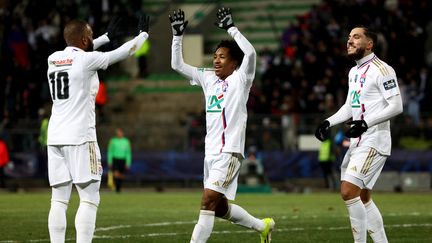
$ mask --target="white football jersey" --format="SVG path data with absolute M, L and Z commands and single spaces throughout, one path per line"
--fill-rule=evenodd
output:
M 184 63 L 183 60 L 181 47 L 182 43 L 182 36 L 174 36 L 172 44 L 172 67 L 177 71 L 189 78 L 192 85 L 198 85 L 202 87 L 205 96 L 206 126 L 205 151 L 206 155 L 211 155 L 218 154 L 222 152 L 239 153 L 244 157 L 245 138 L 247 118 L 247 109 L 246 105 L 254 77 L 256 66 L 256 54 L 254 48 L 250 43 L 239 31 L 236 27 L 232 27 L 227 31 L 234 39 L 245 55 L 240 67 L 224 80 L 219 79 L 215 74 L 213 69 L 196 68 Z
M 222 152 L 230 152 L 239 153 L 243 155 L 244 151 L 247 116 L 247 109 L 246 104 L 249 96 L 249 92 L 252 84 L 252 80 L 248 80 L 245 74 L 235 71 L 224 80 L 219 79 L 215 74 L 213 70 L 200 69 L 196 69 L 195 73 L 191 82 L 192 85 L 198 85 L 202 87 L 205 98 L 206 120 L 207 133 L 205 140 L 206 154 L 218 154 Z
M 372 52 L 358 61 L 356 66 L 352 67 L 349 73 L 349 90 L 347 100 L 351 106 L 353 120 L 360 120 L 367 119 L 368 116 L 379 114 L 388 104 L 386 99 L 396 95 L 400 95 L 396 74 L 393 68 L 381 60 Z M 368 146 L 376 149 L 381 154 L 386 155 L 390 155 L 391 149 L 391 144 L 390 121 L 388 120 L 370 127 L 359 138 L 351 138 L 351 146 Z
M 49 121 L 48 132 L 48 145 L 78 145 L 88 141 L 97 141 L 95 124 L 96 120 L 95 115 L 95 98 L 98 91 L 99 81 L 97 70 L 107 68 L 109 63 L 108 56 L 101 52 L 87 52 L 75 47 L 67 47 L 62 51 L 57 51 L 48 57 L 48 80 L 51 96 L 53 103 L 51 117 Z

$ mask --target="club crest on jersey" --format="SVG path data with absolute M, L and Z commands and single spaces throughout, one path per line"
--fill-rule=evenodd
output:
M 227 91 L 228 87 L 228 82 L 224 82 L 222 85 L 222 91 L 225 92 Z
M 228 86 L 229 86 L 227 81 L 219 79 L 215 82 L 218 83 L 222 83 L 221 89 L 222 87 L 222 92 L 226 92 L 228 88 Z M 218 91 L 216 92 L 219 92 L 219 88 Z
M 360 83 L 363 84 L 365 83 L 366 78 L 366 74 L 364 74 L 366 73 L 362 74 L 359 80 Z

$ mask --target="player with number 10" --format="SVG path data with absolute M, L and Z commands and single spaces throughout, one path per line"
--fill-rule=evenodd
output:
M 79 207 L 75 218 L 76 242 L 85 243 L 92 241 L 95 226 L 97 209 L 100 201 L 99 191 L 102 173 L 101 158 L 96 136 L 95 99 L 99 85 L 99 81 L 97 71 L 124 59 L 138 50 L 148 37 L 149 18 L 141 15 L 138 26 L 138 35 L 115 50 L 108 52 L 98 52 L 94 50 L 113 39 L 117 34 L 120 19 L 114 17 L 108 27 L 107 33 L 94 40 L 92 28 L 85 21 L 73 20 L 66 24 L 64 31 L 64 36 L 67 46 L 64 50 L 55 52 L 48 57 L 48 68 L 47 75 L 53 104 L 48 129 L 48 166 L 49 182 L 52 189 L 51 206 L 48 218 L 48 225 L 51 242 L 60 243 L 65 242 L 66 222 L 66 214 L 73 183 L 76 187 L 80 198 Z

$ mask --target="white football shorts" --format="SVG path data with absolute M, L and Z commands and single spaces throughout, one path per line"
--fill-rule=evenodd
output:
M 226 198 L 230 200 L 234 200 L 236 195 L 237 187 L 237 183 L 239 171 L 241 165 L 240 158 L 243 157 L 239 154 L 233 153 L 220 153 L 222 154 L 210 155 L 206 155 L 204 161 L 204 188 L 213 190 L 218 192 L 224 194 Z
M 346 181 L 352 183 L 356 185 L 362 189 L 367 189 L 371 190 L 376 182 L 384 166 L 386 160 L 388 156 L 381 155 L 376 149 L 369 147 L 350 147 L 344 157 L 343 161 L 341 165 L 341 180 Z
M 75 184 L 80 184 L 87 183 L 91 181 L 100 181 L 103 170 L 101 163 L 101 154 L 97 142 L 87 142 L 80 145 L 48 145 L 48 173 L 50 185 L 53 186 L 71 181 Z

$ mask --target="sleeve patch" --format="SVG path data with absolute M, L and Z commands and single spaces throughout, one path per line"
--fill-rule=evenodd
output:
M 199 72 L 203 72 L 203 73 L 207 71 L 214 71 L 214 68 L 197 68 L 198 73 Z
M 385 90 L 389 90 L 396 87 L 396 83 L 395 79 L 390 79 L 392 80 L 389 80 L 383 83 Z

